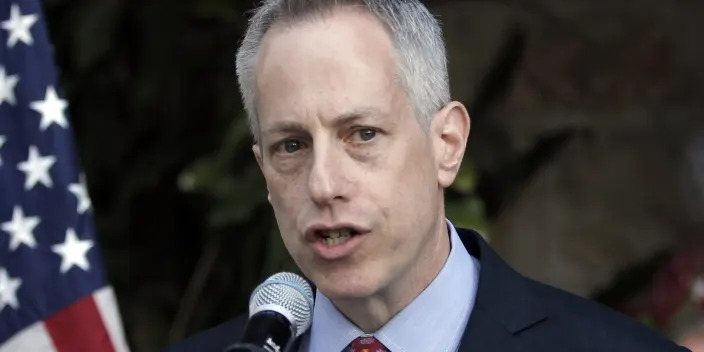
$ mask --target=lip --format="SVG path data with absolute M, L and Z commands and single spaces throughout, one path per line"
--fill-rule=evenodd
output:
M 362 226 L 350 223 L 337 223 L 333 224 L 314 224 L 308 227 L 305 232 L 305 241 L 310 244 L 315 253 L 321 258 L 325 260 L 338 260 L 353 254 L 361 245 L 368 236 L 370 230 Z M 342 244 L 333 246 L 329 246 L 324 243 L 321 237 L 316 234 L 319 231 L 327 231 L 344 228 L 352 228 L 357 234 L 353 236 L 346 242 Z

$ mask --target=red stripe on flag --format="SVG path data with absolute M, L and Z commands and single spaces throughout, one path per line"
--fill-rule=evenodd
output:
M 53 316 L 44 320 L 44 323 L 58 352 L 77 352 L 81 351 L 92 352 L 114 352 L 114 348 L 95 302 L 92 295 L 84 298 L 70 306 L 60 311 Z

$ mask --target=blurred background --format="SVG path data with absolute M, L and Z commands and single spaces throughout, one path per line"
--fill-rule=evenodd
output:
M 469 106 L 473 124 L 469 150 L 460 176 L 448 194 L 448 217 L 457 225 L 479 229 L 510 264 L 528 276 L 609 305 L 676 339 L 701 323 L 704 312 L 704 47 L 704 2 L 697 0 L 592 1 L 588 0 L 465 1 L 439 0 L 425 2 L 443 23 L 448 46 L 453 97 Z M 207 0 L 44 0 L 44 8 L 62 84 L 94 208 L 100 243 L 110 281 L 115 289 L 132 351 L 158 351 L 168 344 L 245 312 L 249 292 L 265 277 L 279 270 L 295 270 L 277 232 L 273 214 L 266 202 L 265 185 L 254 159 L 234 73 L 234 54 L 255 1 Z

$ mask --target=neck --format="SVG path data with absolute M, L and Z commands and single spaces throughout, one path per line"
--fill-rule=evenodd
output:
M 406 271 L 404 275 L 396 278 L 383 291 L 371 296 L 358 299 L 340 300 L 334 300 L 335 306 L 353 323 L 366 333 L 372 333 L 379 330 L 399 312 L 411 303 L 434 279 L 439 273 L 448 258 L 450 250 L 450 242 L 449 235 L 443 211 L 440 220 L 433 228 L 432 235 L 428 235 L 428 240 L 422 244 L 423 250 L 418 257 Z

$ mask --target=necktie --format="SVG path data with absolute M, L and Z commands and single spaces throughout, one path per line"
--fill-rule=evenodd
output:
M 350 343 L 350 345 L 342 352 L 390 352 L 386 347 L 373 336 L 360 336 Z

